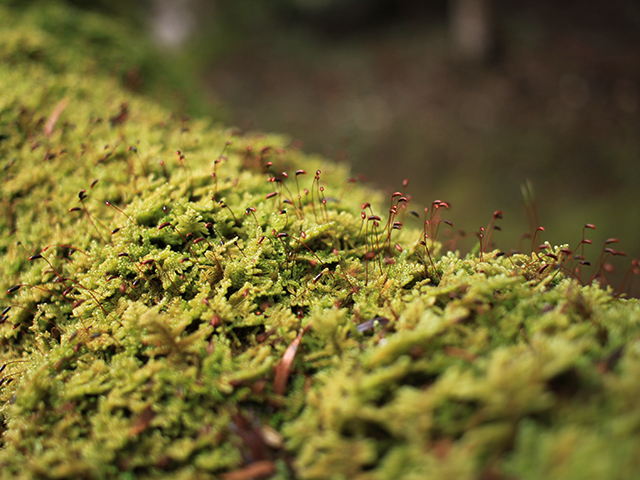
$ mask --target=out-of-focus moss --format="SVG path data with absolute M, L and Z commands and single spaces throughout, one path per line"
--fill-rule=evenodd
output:
M 10 0 L 0 0 L 0 10 L 2 14 L 3 30 L 0 40 L 0 62 L 10 65 L 34 63 L 54 73 L 73 72 L 78 75 L 109 75 L 127 90 L 152 96 L 165 107 L 175 112 L 199 114 L 212 114 L 214 109 L 212 104 L 204 100 L 196 72 L 181 70 L 184 63 L 179 56 L 169 52 L 160 52 L 155 49 L 148 35 L 129 15 L 121 15 L 111 18 L 106 15 L 72 6 L 60 0 L 37 0 L 14 2 Z M 117 6 L 114 11 L 121 10 Z
M 3 478 L 235 478 L 249 478 L 252 468 L 274 478 L 422 478 L 628 478 L 638 469 L 640 366 L 640 303 L 618 298 L 596 284 L 583 287 L 541 254 L 504 256 L 486 252 L 461 258 L 453 252 L 435 255 L 440 246 L 411 227 L 402 194 L 391 199 L 397 212 L 388 223 L 389 199 L 349 181 L 346 169 L 290 148 L 283 136 L 237 136 L 205 119 L 189 120 L 174 116 L 154 102 L 123 88 L 120 81 L 87 61 L 51 63 L 50 58 L 74 58 L 78 50 L 50 41 L 47 31 L 15 15 L 16 26 L 1 41 L 0 86 L 0 203 L 0 283 L 3 313 L 0 329 L 0 470 Z

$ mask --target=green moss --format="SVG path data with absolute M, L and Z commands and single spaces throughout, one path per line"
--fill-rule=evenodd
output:
M 345 168 L 301 153 L 279 136 L 238 136 L 204 119 L 179 119 L 153 101 L 122 88 L 119 79 L 83 60 L 53 63 L 50 58 L 76 58 L 79 50 L 49 41 L 46 30 L 26 21 L 2 41 L 0 70 L 1 250 L 0 282 L 7 311 L 0 326 L 0 364 L 5 364 L 0 387 L 0 467 L 3 478 L 158 478 L 210 478 L 262 461 L 277 478 L 431 478 L 472 479 L 485 473 L 493 478 L 627 478 L 638 469 L 640 366 L 640 303 L 617 298 L 596 284 L 583 287 L 536 255 L 435 255 L 441 246 L 428 240 L 433 263 L 401 206 L 395 219 L 406 224 L 401 230 L 389 230 L 382 195 L 348 182 Z M 378 226 L 361 216 L 363 202 L 382 216 Z

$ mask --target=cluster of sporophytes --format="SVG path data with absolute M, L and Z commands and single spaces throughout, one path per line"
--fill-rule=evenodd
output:
M 0 470 L 2 478 L 273 478 L 446 479 L 631 478 L 640 468 L 640 303 L 578 280 L 586 266 L 581 245 L 538 248 L 533 234 L 531 253 L 504 255 L 490 247 L 499 211 L 480 233 L 477 252 L 464 258 L 435 241 L 448 205 L 438 200 L 425 210 L 412 205 L 406 184 L 388 199 L 353 182 L 344 168 L 287 147 L 286 139 L 275 136 L 240 136 L 202 120 L 175 117 L 149 100 L 127 91 L 111 76 L 48 64 L 47 41 L 39 41 L 38 32 L 14 30 L 0 46 L 1 271 L 2 307 L 0 333 Z M 603 255 L 620 254 L 606 245 Z M 604 262 L 593 265 L 595 278 Z

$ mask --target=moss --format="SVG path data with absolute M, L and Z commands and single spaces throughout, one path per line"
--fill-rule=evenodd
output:
M 0 50 L 12 62 L 0 62 L 1 251 L 0 286 L 7 293 L 0 331 L 0 362 L 4 365 L 0 389 L 0 467 L 4 477 L 99 478 L 235 478 L 250 478 L 249 467 L 278 478 L 480 478 L 627 478 L 636 470 L 639 437 L 640 303 L 618 298 L 595 284 L 584 287 L 536 254 L 505 256 L 485 251 L 463 257 L 453 252 L 435 254 L 441 246 L 413 227 L 401 196 L 391 197 L 398 212 L 387 222 L 388 198 L 349 181 L 345 168 L 295 150 L 282 136 L 237 136 L 205 119 L 179 119 L 153 101 L 122 87 L 119 79 L 80 60 L 51 64 L 51 57 L 76 58 L 79 49 L 48 42 L 47 31 L 27 22 L 12 31 L 23 40 L 4 41 Z
M 150 40 L 139 33 L 142 25 L 131 21 L 131 15 L 108 16 L 74 7 L 62 0 L 0 0 L 4 23 L 3 34 L 0 40 L 0 61 L 9 65 L 33 63 L 52 73 L 73 72 L 77 75 L 109 75 L 125 89 L 138 93 L 150 94 L 164 106 L 176 111 L 201 114 L 212 111 L 212 106 L 203 99 L 195 76 L 182 71 L 184 61 L 176 56 L 157 53 Z M 139 9 L 140 5 L 128 4 L 130 13 Z M 125 9 L 114 7 L 114 12 L 123 13 Z M 78 91 L 79 98 L 91 93 Z

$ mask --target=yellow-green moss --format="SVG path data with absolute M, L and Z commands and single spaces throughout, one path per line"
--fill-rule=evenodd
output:
M 0 283 L 3 308 L 9 307 L 0 324 L 0 434 L 1 478 L 213 478 L 262 460 L 273 463 L 274 478 L 442 479 L 509 478 L 630 478 L 640 467 L 637 452 L 640 441 L 640 303 L 617 298 L 595 285 L 582 287 L 536 255 L 496 256 L 495 252 L 461 258 L 452 252 L 429 261 L 420 230 L 411 229 L 401 207 L 396 219 L 408 224 L 387 236 L 388 198 L 347 181 L 345 168 L 299 152 L 278 135 L 237 136 L 205 119 L 177 118 L 153 101 L 122 88 L 120 79 L 97 67 L 77 43 L 68 48 L 51 40 L 46 31 L 23 19 L 0 38 L 0 202 Z M 378 228 L 360 216 L 365 202 L 381 217 Z M 21 20 L 12 10 L 0 6 L 0 15 Z

